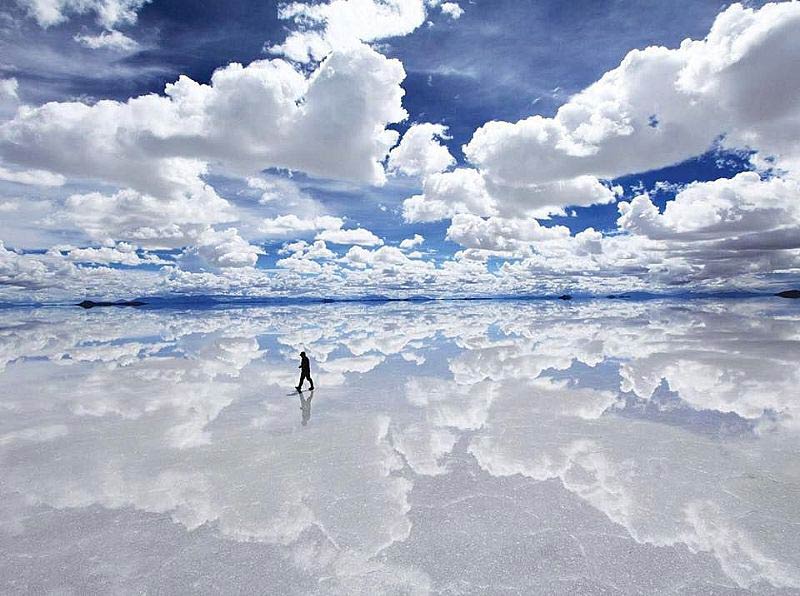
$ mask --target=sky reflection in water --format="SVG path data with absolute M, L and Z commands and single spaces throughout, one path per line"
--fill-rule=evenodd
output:
M 0 311 L 0 561 L 0 592 L 268 591 L 285 594 L 616 592 L 796 593 L 800 588 L 800 312 L 795 304 L 776 300 L 661 302 L 503 302 L 364 305 L 355 304 L 192 311 L 12 309 Z M 317 390 L 302 399 L 293 393 L 300 349 L 308 351 Z

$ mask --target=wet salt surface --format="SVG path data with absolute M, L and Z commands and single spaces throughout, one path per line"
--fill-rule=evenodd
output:
M 800 311 L 795 303 L 776 300 L 735 301 L 395 303 L 377 306 L 353 304 L 193 311 L 6 309 L 0 315 L 0 593 L 268 593 L 279 594 L 800 593 Z M 300 349 L 309 353 L 317 390 L 302 399 L 293 393 Z

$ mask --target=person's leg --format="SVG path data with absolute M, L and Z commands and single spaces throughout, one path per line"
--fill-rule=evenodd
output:
M 310 390 L 313 390 L 314 388 L 314 384 L 313 380 L 310 376 L 310 373 L 307 377 L 310 384 Z
M 298 387 L 302 387 L 303 382 L 304 380 L 308 380 L 310 384 L 312 389 L 313 389 L 313 382 L 310 376 L 307 372 L 303 372 L 301 373 L 300 382 L 298 386 Z
M 305 377 L 304 373 L 301 372 L 300 379 L 296 388 L 299 391 L 301 389 L 303 381 Z

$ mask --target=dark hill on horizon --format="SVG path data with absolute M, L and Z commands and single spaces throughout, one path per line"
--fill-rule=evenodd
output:
M 147 303 L 139 300 L 127 301 L 117 301 L 113 302 L 84 300 L 76 305 L 86 309 L 97 307 L 136 307 L 146 305 Z

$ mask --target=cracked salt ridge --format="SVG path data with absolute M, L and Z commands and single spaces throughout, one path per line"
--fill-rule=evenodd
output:
M 0 591 L 234 591 L 245 586 L 279 587 L 280 593 L 339 592 L 354 593 L 511 591 L 661 593 L 716 585 L 741 593 L 797 593 L 798 548 L 798 406 L 789 393 L 796 384 L 800 319 L 793 311 L 757 301 L 675 305 L 667 302 L 572 305 L 568 311 L 548 304 L 388 305 L 364 307 L 253 309 L 247 311 L 71 313 L 25 309 L 0 313 L 0 380 L 8 390 L 0 398 L 0 549 L 10 554 L 0 562 Z M 303 347 L 313 356 L 319 386 L 308 425 L 302 426 L 299 406 L 284 390 L 295 378 L 295 354 Z M 743 421 L 739 434 L 713 424 L 722 411 Z M 630 404 L 615 387 L 623 385 L 626 395 L 655 406 L 626 417 Z M 658 383 L 671 389 L 670 403 L 659 402 Z M 411 349 L 426 361 L 402 358 Z M 668 420 L 657 414 L 680 405 Z

